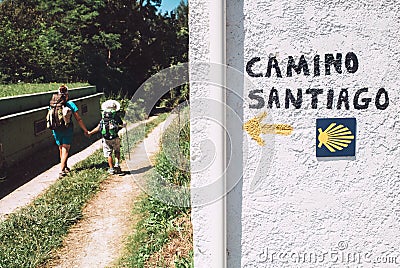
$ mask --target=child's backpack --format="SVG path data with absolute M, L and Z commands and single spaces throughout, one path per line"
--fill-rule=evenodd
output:
M 56 130 L 62 128 L 66 128 L 70 125 L 70 120 L 65 120 L 64 116 L 63 115 L 63 110 L 66 106 L 65 107 L 66 102 L 66 98 L 65 95 L 61 94 L 53 94 L 52 98 L 50 101 L 50 107 L 47 114 L 46 118 L 47 128 L 52 130 Z
M 104 110 L 102 114 L 102 119 L 100 124 L 101 128 L 101 133 L 104 138 L 108 140 L 110 140 L 114 139 L 118 137 L 118 133 L 119 127 L 116 120 L 116 111 L 112 110 Z

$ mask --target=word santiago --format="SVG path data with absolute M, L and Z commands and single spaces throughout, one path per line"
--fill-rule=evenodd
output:
M 337 102 L 334 103 L 335 90 L 331 89 L 327 90 L 326 95 L 326 108 L 331 109 L 335 108 L 341 110 L 343 106 L 346 110 L 350 110 L 350 102 L 356 110 L 360 110 L 367 109 L 373 100 L 368 94 L 369 88 L 364 88 L 358 89 L 351 98 L 348 89 L 344 88 L 339 91 Z M 271 77 L 272 70 L 273 68 L 278 78 L 282 78 L 282 73 L 276 57 L 270 56 L 268 62 L 267 69 L 265 75 L 260 72 L 255 73 L 253 69 L 255 63 L 262 60 L 258 57 L 253 58 L 246 64 L 246 72 L 251 77 Z M 309 64 L 302 54 L 297 65 L 292 55 L 288 57 L 286 73 L 286 77 L 292 77 L 293 71 L 300 75 L 301 71 L 306 76 L 310 76 Z M 331 75 L 332 65 L 337 73 L 342 74 L 342 70 L 343 62 L 341 53 L 337 53 L 335 58 L 333 54 L 325 54 L 324 69 L 326 75 Z M 287 109 L 292 105 L 297 109 L 301 108 L 303 101 L 303 89 L 299 88 L 295 95 L 292 90 L 287 88 L 284 97 L 284 107 Z M 264 89 L 250 90 L 248 97 L 253 101 L 249 104 L 249 108 L 256 109 L 260 109 L 265 106 Z M 380 88 L 375 94 L 374 103 L 376 108 L 380 110 L 385 110 L 389 104 L 389 94 L 384 88 Z M 357 55 L 352 52 L 348 52 L 345 57 L 344 65 L 348 73 L 355 73 L 359 67 Z M 309 95 L 311 100 L 311 109 L 318 109 L 318 99 L 319 95 L 324 94 L 324 90 L 315 88 L 307 88 L 304 93 Z M 269 108 L 275 107 L 281 108 L 281 100 L 278 90 L 273 87 L 269 92 L 267 104 Z M 316 55 L 313 60 L 313 70 L 314 76 L 321 76 L 320 55 Z

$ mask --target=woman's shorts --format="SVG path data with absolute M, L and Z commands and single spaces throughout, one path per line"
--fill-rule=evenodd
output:
M 53 134 L 56 144 L 59 146 L 63 144 L 71 145 L 72 144 L 73 136 L 73 131 L 65 130 L 61 130 L 63 131 L 53 131 Z
M 116 138 L 111 140 L 107 140 L 103 138 L 103 149 L 104 157 L 107 157 L 112 156 L 113 150 L 115 155 L 120 153 L 120 138 Z

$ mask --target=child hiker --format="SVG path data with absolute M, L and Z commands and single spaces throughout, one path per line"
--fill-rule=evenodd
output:
M 118 115 L 117 112 L 120 108 L 120 103 L 114 100 L 107 100 L 101 105 L 102 111 L 102 118 L 99 123 L 97 127 L 87 133 L 91 135 L 101 131 L 104 157 L 107 157 L 109 167 L 108 172 L 110 174 L 121 174 L 121 169 L 119 164 L 120 160 L 120 139 L 118 135 L 118 131 L 125 126 L 122 120 Z M 114 164 L 113 157 L 113 151 L 115 158 L 115 162 Z

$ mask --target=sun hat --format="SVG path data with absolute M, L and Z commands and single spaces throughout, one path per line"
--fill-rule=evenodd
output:
M 103 111 L 108 110 L 112 110 L 119 111 L 120 109 L 120 103 L 118 101 L 110 99 L 111 100 L 108 100 L 102 103 L 101 107 Z

